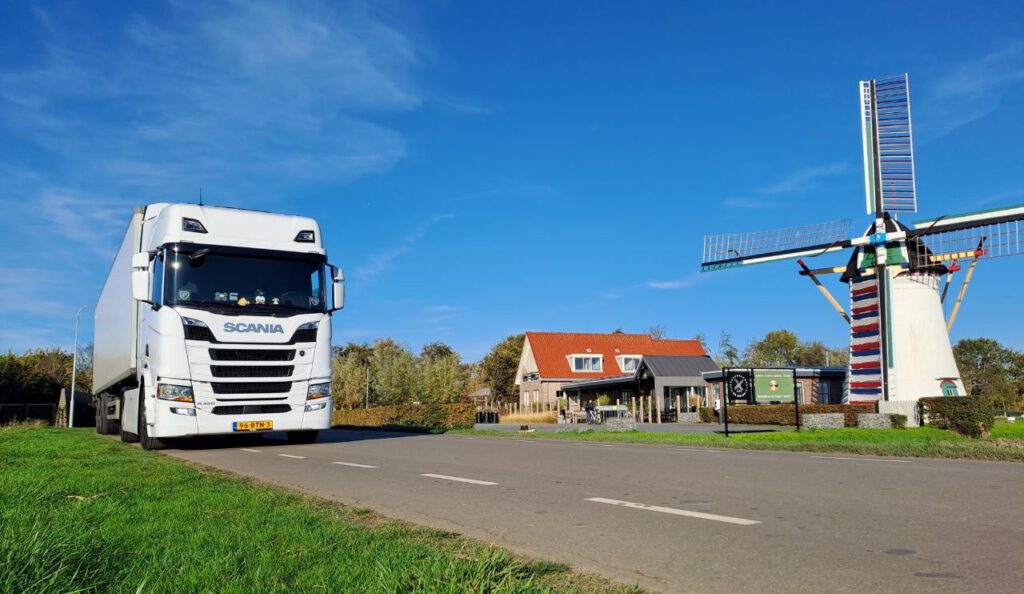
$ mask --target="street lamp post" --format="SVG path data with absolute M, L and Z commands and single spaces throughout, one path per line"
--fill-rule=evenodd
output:
M 76 316 L 74 342 L 73 362 L 68 421 L 68 428 L 74 428 L 74 408 L 77 364 L 78 342 L 80 316 L 83 311 L 88 308 L 93 307 L 93 304 L 85 305 L 78 309 Z

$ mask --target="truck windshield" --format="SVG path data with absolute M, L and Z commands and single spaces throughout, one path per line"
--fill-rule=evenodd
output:
M 320 260 L 217 252 L 215 248 L 189 248 L 196 251 L 176 252 L 169 249 L 164 252 L 165 278 L 162 303 L 169 305 L 182 305 L 200 308 L 229 308 L 243 310 L 247 313 L 306 312 L 326 312 L 324 293 L 324 264 Z

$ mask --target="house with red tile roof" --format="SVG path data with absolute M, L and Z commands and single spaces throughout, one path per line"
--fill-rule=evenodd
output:
M 546 406 L 552 409 L 562 393 L 562 387 L 569 383 L 622 376 L 633 376 L 645 355 L 707 357 L 706 353 L 699 340 L 675 340 L 657 339 L 647 334 L 614 334 L 543 332 L 527 332 L 516 377 L 520 395 L 520 407 L 525 410 Z

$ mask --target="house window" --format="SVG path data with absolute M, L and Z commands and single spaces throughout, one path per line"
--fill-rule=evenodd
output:
M 638 368 L 641 358 L 640 356 L 626 355 L 622 355 L 616 357 L 621 370 L 624 372 L 634 372 Z
M 795 397 L 798 402 L 804 402 L 803 395 L 804 390 L 803 389 L 803 382 L 797 381 L 794 386 L 795 390 Z
M 598 356 L 582 355 L 570 355 L 571 367 L 574 372 L 600 372 L 603 370 L 602 361 L 602 357 Z

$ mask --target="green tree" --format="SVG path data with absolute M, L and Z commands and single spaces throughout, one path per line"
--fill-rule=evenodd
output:
M 458 355 L 454 349 L 448 345 L 442 342 L 431 342 L 423 346 L 421 351 L 420 358 L 421 362 L 426 363 L 440 359 L 454 356 L 458 359 Z
M 375 341 L 371 361 L 371 405 L 385 405 L 409 403 L 415 401 L 419 393 L 420 384 L 419 369 L 413 356 L 406 348 L 390 338 Z
M 457 354 L 453 352 L 448 355 L 439 356 L 427 360 L 422 364 L 421 385 L 421 398 L 424 402 L 439 403 L 454 403 L 461 400 L 465 383 L 465 376 Z
M 484 379 L 491 390 L 492 399 L 503 402 L 509 401 L 517 398 L 515 383 L 516 376 L 525 338 L 525 334 L 517 334 L 508 337 L 492 347 L 490 351 L 481 362 L 481 368 Z
M 1021 397 L 1020 354 L 992 339 L 984 338 L 959 340 L 952 349 L 963 381 L 968 394 L 988 397 L 998 406 L 1005 409 L 1015 405 Z
M 744 358 L 748 365 L 756 367 L 781 367 L 797 365 L 801 354 L 801 345 L 797 335 L 787 330 L 776 330 L 767 333 L 763 339 L 751 341 L 746 350 Z
M 332 367 L 332 390 L 335 408 L 356 408 L 365 406 L 367 385 L 367 373 L 369 369 L 369 362 L 364 363 L 356 353 L 335 354 Z

